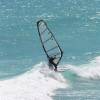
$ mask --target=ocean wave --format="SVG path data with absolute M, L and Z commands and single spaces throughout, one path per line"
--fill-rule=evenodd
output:
M 46 68 L 43 66 L 45 66 L 49 67 L 46 64 L 42 63 L 35 65 L 32 70 L 22 75 L 15 77 L 11 79 L 0 81 L 0 100 L 52 100 L 51 96 L 54 95 L 54 90 L 58 89 L 59 88 L 64 88 L 68 87 L 68 85 L 64 78 L 60 73 L 45 71 L 43 68 Z
M 99 56 L 95 58 L 87 64 L 83 64 L 78 66 L 74 65 L 63 65 L 63 66 L 65 69 L 67 73 L 67 70 L 71 72 L 72 73 L 73 73 L 78 76 L 83 78 L 96 79 L 100 79 L 100 56 Z

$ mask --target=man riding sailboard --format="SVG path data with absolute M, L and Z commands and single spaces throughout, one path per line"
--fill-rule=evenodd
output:
M 57 71 L 57 64 L 53 61 L 57 58 L 53 57 L 51 57 L 47 60 L 50 60 L 48 61 L 49 69 L 53 70 L 51 69 L 54 69 L 54 71 Z
M 39 35 L 43 49 L 47 57 L 48 61 L 49 68 L 52 70 L 57 71 L 57 67 L 63 55 L 63 52 L 61 48 L 55 38 L 53 34 L 49 28 L 48 27 L 45 21 L 43 20 L 39 20 L 37 23 L 37 27 Z

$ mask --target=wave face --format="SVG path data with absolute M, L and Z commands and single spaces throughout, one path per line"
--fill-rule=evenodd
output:
M 47 73 L 43 70 L 41 69 L 45 66 L 48 66 L 45 64 L 41 63 L 36 65 L 33 67 L 35 68 L 30 71 L 20 76 L 20 77 L 18 76 L 12 79 L 1 81 L 0 82 L 0 100 L 52 100 L 51 96 L 54 95 L 54 90 L 58 89 L 59 88 L 64 88 L 68 87 L 68 86 L 63 76 L 59 73 L 57 74 L 53 72 L 53 73 L 51 72 Z
M 100 56 L 97 57 L 93 59 L 95 60 L 90 61 L 88 64 L 83 64 L 78 66 L 72 65 L 63 65 L 64 68 L 71 73 L 73 73 L 73 74 L 82 78 L 95 79 L 100 79 Z M 67 72 L 66 71 L 66 73 L 67 73 Z
M 57 91 L 56 95 L 54 100 L 68 100 L 66 99 L 71 100 L 99 100 L 100 98 L 100 56 L 99 56 L 97 57 L 96 57 L 88 63 L 87 64 L 75 65 L 68 64 L 66 65 L 62 65 L 58 67 L 62 68 L 61 67 L 65 68 L 66 72 L 63 74 L 65 75 L 67 79 L 69 79 L 71 84 L 70 85 L 71 88 Z

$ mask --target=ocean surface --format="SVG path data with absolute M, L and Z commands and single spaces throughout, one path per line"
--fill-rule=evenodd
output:
M 0 0 L 0 100 L 100 100 L 100 0 Z M 36 22 L 41 19 L 45 20 L 59 43 L 64 52 L 64 54 L 60 64 L 59 65 L 60 68 L 63 67 L 67 69 L 65 72 L 60 73 L 56 73 L 48 70 L 47 59 L 40 42 L 37 29 Z

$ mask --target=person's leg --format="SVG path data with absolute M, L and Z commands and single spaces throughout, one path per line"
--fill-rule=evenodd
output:
M 57 71 L 57 67 L 56 65 L 54 71 Z
M 52 63 L 54 71 L 57 71 L 57 66 L 53 61 Z
M 49 62 L 48 67 L 49 65 L 49 69 L 53 70 L 54 69 L 52 64 Z

